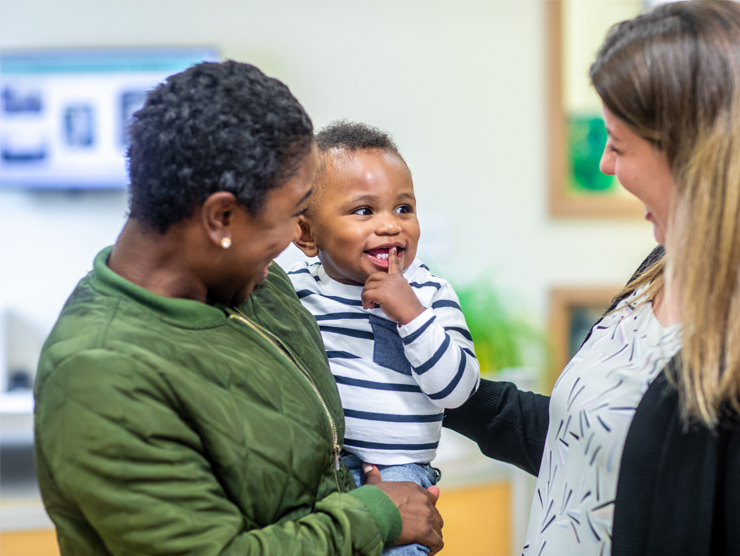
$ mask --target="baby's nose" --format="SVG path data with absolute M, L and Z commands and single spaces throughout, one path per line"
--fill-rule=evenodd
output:
M 377 233 L 383 235 L 396 234 L 401 232 L 402 228 L 396 220 L 391 218 L 383 222 L 377 229 Z

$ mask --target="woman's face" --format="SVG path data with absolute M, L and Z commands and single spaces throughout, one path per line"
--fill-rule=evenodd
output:
M 653 223 L 655 240 L 659 243 L 665 245 L 671 219 L 671 210 L 675 188 L 669 164 L 665 153 L 648 141 L 631 131 L 625 123 L 604 107 L 603 112 L 608 138 L 600 164 L 601 171 L 605 174 L 615 176 L 623 187 L 638 198 L 646 207 L 645 219 Z
M 234 305 L 243 302 L 252 293 L 253 289 L 267 277 L 269 264 L 300 234 L 298 218 L 305 211 L 312 188 L 312 183 L 317 167 L 317 155 L 315 147 L 310 154 L 306 156 L 299 172 L 283 186 L 268 193 L 261 212 L 253 217 L 239 207 L 234 211 L 233 220 L 230 226 L 232 244 L 228 250 L 227 261 L 220 267 L 218 283 L 209 292 L 209 297 L 213 300 Z

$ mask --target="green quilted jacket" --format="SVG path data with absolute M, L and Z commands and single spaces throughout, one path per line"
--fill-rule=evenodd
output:
M 160 297 L 129 282 L 106 268 L 110 247 L 96 257 L 93 270 L 74 290 L 42 351 L 35 389 L 35 435 L 39 482 L 46 509 L 56 526 L 62 555 L 378 554 L 401 533 L 401 519 L 395 505 L 375 486 L 355 488 L 350 473 L 337 460 L 344 429 L 342 408 L 314 318 L 302 308 L 285 273 L 274 264 L 265 283 L 239 308 L 216 307 L 195 301 Z

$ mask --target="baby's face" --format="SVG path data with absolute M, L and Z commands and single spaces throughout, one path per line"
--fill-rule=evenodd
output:
M 415 258 L 420 232 L 416 211 L 416 203 L 411 175 L 405 163 L 397 155 L 374 149 L 332 156 L 329 160 L 320 197 L 312 207 L 309 219 L 319 251 L 319 257 L 328 275 L 340 283 L 362 285 L 371 273 L 388 270 L 388 252 L 395 246 L 404 271 Z

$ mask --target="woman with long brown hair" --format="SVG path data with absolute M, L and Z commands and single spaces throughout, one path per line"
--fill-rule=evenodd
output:
M 514 464 L 538 476 L 524 552 L 528 555 L 564 554 L 613 555 L 740 554 L 740 205 L 740 4 L 728 1 L 668 3 L 611 28 L 589 73 L 603 104 L 608 140 L 601 163 L 602 172 L 616 176 L 624 187 L 643 202 L 660 246 L 649 256 L 561 374 L 550 398 L 518 390 L 509 383 L 484 382 L 476 395 L 460 409 L 448 411 L 445 424 L 477 441 L 485 454 Z

